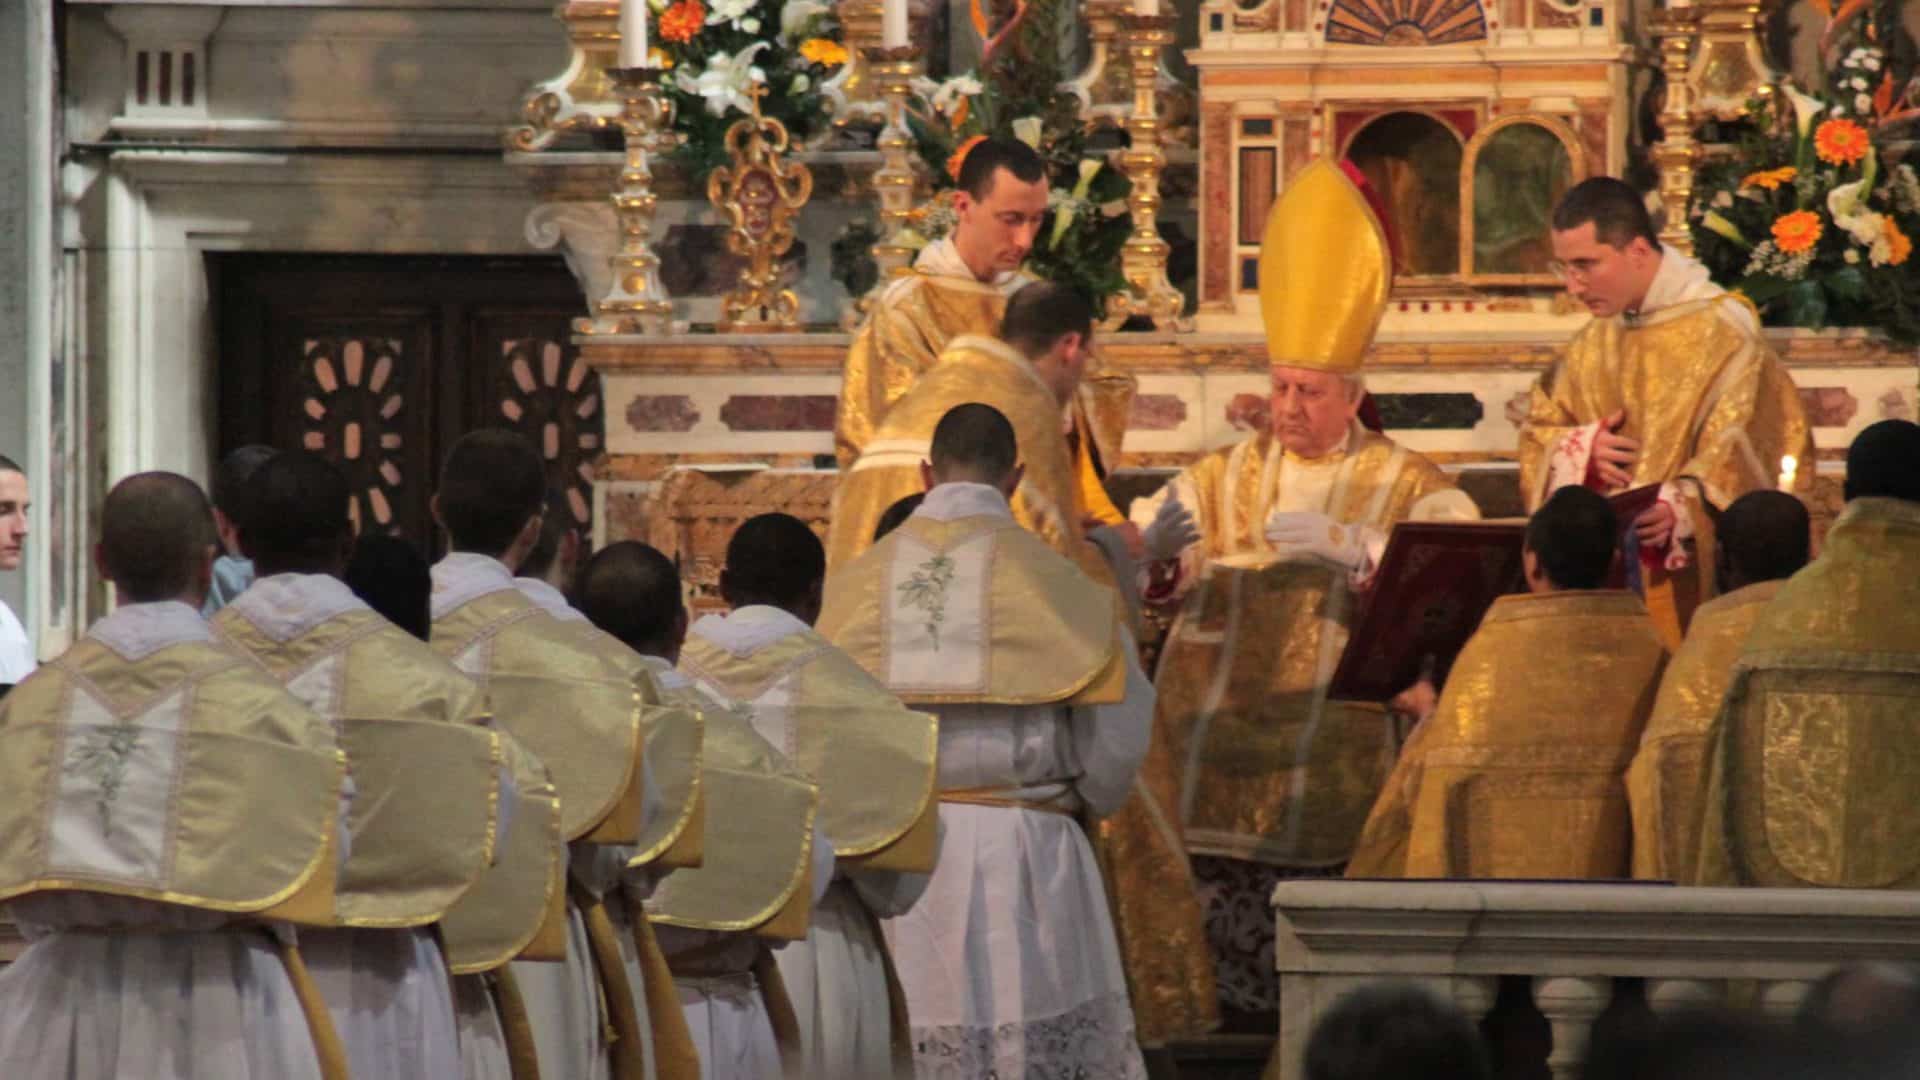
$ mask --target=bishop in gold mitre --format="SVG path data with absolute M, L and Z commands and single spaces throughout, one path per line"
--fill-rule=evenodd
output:
M 1633 820 L 1633 876 L 1644 879 L 1690 881 L 1696 865 L 1701 771 L 1708 735 L 1749 634 L 1783 583 L 1807 563 L 1810 540 L 1809 517 L 1805 506 L 1795 495 L 1763 489 L 1739 497 L 1721 517 L 1715 531 L 1719 551 L 1715 560 L 1720 595 L 1698 608 L 1682 645 L 1669 663 L 1638 751 L 1626 777 Z
M 544 763 L 559 793 L 561 836 L 570 846 L 565 887 L 559 891 L 564 922 L 556 949 L 536 948 L 510 971 L 525 1007 L 542 1074 L 640 1080 L 647 1054 L 640 988 L 632 985 L 632 968 L 618 950 L 620 910 L 606 901 L 619 882 L 628 848 L 639 839 L 645 821 L 644 719 L 649 710 L 662 707 L 653 684 L 632 652 L 581 619 L 564 619 L 544 609 L 517 586 L 513 573 L 540 539 L 547 496 L 544 463 L 531 443 L 514 432 L 492 429 L 469 433 L 450 449 L 434 499 L 435 515 L 448 533 L 451 552 L 432 569 L 432 647 L 483 686 L 499 723 Z
M 853 343 L 845 366 L 834 435 L 840 469 L 849 470 L 877 437 L 888 412 L 957 338 L 994 336 L 1010 296 L 1035 280 L 1020 270 L 1048 214 L 1048 185 L 1043 158 L 1032 147 L 1015 139 L 989 138 L 972 145 L 961 162 L 954 199 L 956 222 L 950 235 L 926 245 L 903 275 L 883 285 Z M 1118 372 L 1094 371 L 1076 389 L 1068 417 L 1073 481 L 1079 486 L 1082 511 L 1102 524 L 1127 529 L 1126 522 L 1101 485 L 1108 471 L 1116 468 L 1136 380 Z M 830 544 L 830 563 L 855 553 Z
M 1910 889 L 1920 885 L 1920 826 L 1910 811 L 1920 792 L 1920 538 L 1920 426 L 1890 419 L 1865 428 L 1848 451 L 1844 508 L 1828 533 L 1818 558 L 1782 586 L 1750 632 L 1709 739 L 1696 882 L 1702 885 L 1803 886 Z
M 1564 356 L 1535 383 L 1519 442 L 1523 496 L 1531 509 L 1561 486 L 1580 484 L 1605 493 L 1660 484 L 1660 501 L 1633 524 L 1644 593 L 1669 648 L 1678 647 L 1694 608 L 1713 593 L 1711 516 L 1749 490 L 1774 487 L 1785 457 L 1794 458 L 1802 490 L 1812 482 L 1812 438 L 1797 389 L 1761 333 L 1750 301 L 1713 283 L 1705 266 L 1683 252 L 1661 246 L 1639 194 L 1619 180 L 1596 176 L 1567 191 L 1551 221 L 1554 254 L 1570 295 L 1595 315 L 1572 339 Z
M 731 611 L 704 616 L 692 625 L 681 653 L 679 669 L 714 695 L 746 704 L 757 730 L 819 784 L 819 819 L 836 855 L 833 880 L 815 909 L 806 939 L 777 950 L 777 961 L 800 1025 L 804 1076 L 883 1080 L 911 1069 L 912 1054 L 902 989 L 878 920 L 902 914 L 919 899 L 933 867 L 938 827 L 936 788 L 937 722 L 930 713 L 910 710 L 845 653 L 812 629 L 819 614 L 826 568 L 824 547 L 806 524 L 788 514 L 768 513 L 744 521 L 729 540 L 718 586 Z
M 801 1025 L 772 950 L 802 941 L 833 876 L 834 850 L 818 823 L 819 793 L 815 784 L 757 730 L 752 709 L 707 692 L 674 666 L 685 644 L 688 622 L 678 570 L 659 550 L 630 540 L 603 547 L 583 567 L 576 588 L 580 608 L 594 623 L 638 653 L 669 704 L 700 715 L 704 732 L 697 781 L 702 791 L 705 834 L 697 866 L 647 868 L 626 880 L 628 900 L 655 929 L 688 1040 L 683 1049 L 660 1047 L 661 1076 L 681 1076 L 686 1062 L 705 1080 L 765 1080 L 804 1075 Z
M 306 932 L 300 941 L 358 1080 L 403 1080 L 460 1073 L 461 1061 L 446 959 L 434 927 L 494 863 L 503 781 L 505 735 L 491 730 L 481 689 L 422 642 L 377 614 L 340 579 L 353 538 L 348 481 L 338 467 L 307 451 L 285 451 L 262 463 L 242 485 L 238 545 L 254 566 L 255 580 L 215 616 L 212 627 L 223 642 L 257 660 L 296 697 L 335 727 L 353 781 L 345 812 L 350 843 L 336 894 L 336 928 Z M 363 1007 L 368 1000 L 386 1003 L 379 1011 Z
M 1378 218 L 1344 166 L 1322 159 L 1291 180 L 1269 218 L 1260 263 L 1261 302 L 1272 366 L 1272 427 L 1187 467 L 1134 513 L 1143 522 L 1152 579 L 1148 601 L 1178 608 L 1159 666 L 1157 724 L 1177 771 L 1156 780 L 1150 767 L 1144 789 L 1164 802 L 1130 825 L 1138 833 L 1158 818 L 1180 827 L 1203 892 L 1245 898 L 1215 908 L 1260 912 L 1256 925 L 1210 924 L 1221 1003 L 1236 1012 L 1267 1013 L 1278 1005 L 1267 945 L 1246 946 L 1248 935 L 1270 941 L 1272 922 L 1266 898 L 1279 877 L 1343 865 L 1393 759 L 1394 728 L 1380 704 L 1331 702 L 1326 693 L 1355 609 L 1356 595 L 1398 520 L 1477 519 L 1479 510 L 1438 466 L 1357 421 L 1364 394 L 1361 366 L 1389 297 L 1392 257 Z M 1150 905 L 1164 881 L 1121 879 L 1119 907 Z
M 1616 556 L 1617 517 L 1603 498 L 1580 487 L 1556 493 L 1528 522 L 1523 557 L 1528 593 L 1499 597 L 1456 659 L 1433 713 L 1417 725 L 1370 815 L 1346 874 L 1350 877 L 1620 878 L 1630 863 L 1630 830 L 1624 776 L 1653 705 L 1666 655 L 1641 599 L 1631 591 L 1603 589 Z
M 345 1080 L 347 1067 L 330 1018 L 301 962 L 288 924 L 325 925 L 333 920 L 344 762 L 331 724 L 299 703 L 251 659 L 217 642 L 199 612 L 210 584 L 216 537 L 208 501 L 193 481 L 171 473 L 144 473 L 118 482 L 103 500 L 96 563 L 113 587 L 117 606 L 66 652 L 22 680 L 0 706 L 0 896 L 8 921 L 26 930 L 26 948 L 0 972 L 0 1060 L 8 1077 L 179 1075 L 261 1080 Z

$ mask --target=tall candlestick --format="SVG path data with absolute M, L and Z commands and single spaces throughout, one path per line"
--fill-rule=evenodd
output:
M 620 67 L 637 68 L 650 66 L 648 58 L 647 23 L 649 8 L 648 0 L 620 0 L 618 27 L 619 35 L 618 62 Z
M 1781 457 L 1781 469 L 1778 481 L 1778 490 L 1791 493 L 1795 488 L 1798 463 L 1794 456 L 1789 455 Z
M 882 11 L 882 47 L 892 49 L 910 47 L 909 34 L 908 0 L 883 0 Z

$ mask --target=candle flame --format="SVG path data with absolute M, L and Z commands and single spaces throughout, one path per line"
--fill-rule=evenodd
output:
M 1786 455 L 1781 458 L 1781 470 L 1778 486 L 1780 490 L 1791 491 L 1797 474 L 1797 459 L 1791 455 Z

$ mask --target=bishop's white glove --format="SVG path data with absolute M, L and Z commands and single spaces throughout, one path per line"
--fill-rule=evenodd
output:
M 1145 560 L 1156 562 L 1177 558 L 1186 548 L 1202 539 L 1200 531 L 1192 512 L 1181 502 L 1177 491 L 1170 490 L 1168 497 L 1160 506 L 1153 520 L 1142 533 Z
M 1351 569 L 1359 568 L 1366 559 L 1367 552 L 1361 524 L 1344 525 L 1323 514 L 1307 512 L 1276 512 L 1267 519 L 1264 532 L 1268 541 L 1283 554 L 1305 554 L 1315 556 Z

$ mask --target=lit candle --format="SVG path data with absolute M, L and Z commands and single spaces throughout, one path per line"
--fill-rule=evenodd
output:
M 1157 16 L 1159 12 L 1159 0 L 1135 0 L 1134 6 L 1136 14 L 1142 16 Z
M 1796 458 L 1790 454 L 1781 458 L 1781 469 L 1778 481 L 1778 490 L 1789 492 L 1794 491 L 1798 463 Z
M 882 47 L 892 49 L 905 48 L 910 45 L 909 37 L 908 0 L 883 0 L 882 9 Z
M 647 22 L 649 8 L 648 0 L 620 0 L 618 30 L 619 36 L 618 65 L 625 68 L 650 67 L 648 59 Z

